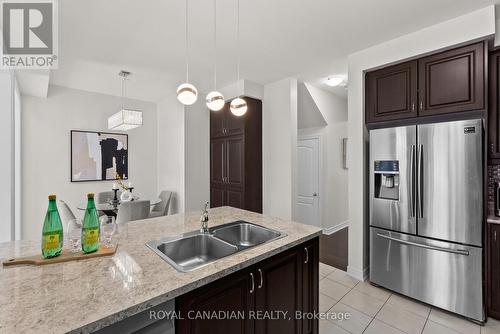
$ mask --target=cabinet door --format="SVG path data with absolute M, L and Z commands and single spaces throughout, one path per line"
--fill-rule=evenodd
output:
M 225 113 L 223 108 L 222 110 L 218 111 L 210 111 L 210 133 L 211 137 L 219 137 L 224 135 L 225 133 L 224 128 L 225 130 Z
M 278 319 L 260 319 L 255 322 L 256 333 L 261 334 L 288 334 L 301 333 L 302 329 L 302 321 L 295 319 L 295 312 L 302 309 L 302 272 L 299 249 L 297 248 L 274 257 L 260 265 L 256 265 L 256 311 L 283 311 L 288 312 L 285 319 L 281 317 Z M 287 319 L 291 316 L 291 320 Z
M 484 102 L 484 86 L 485 82 L 484 69 L 484 43 L 479 43 L 459 48 L 422 58 L 418 60 L 419 76 L 419 115 L 434 115 L 455 112 L 481 110 L 485 109 Z
M 233 187 L 243 187 L 244 183 L 244 177 L 245 173 L 244 168 L 245 163 L 244 140 L 244 136 L 239 136 L 226 139 L 226 166 L 227 170 L 226 177 L 226 185 Z
M 488 157 L 490 161 L 490 164 L 496 164 L 500 163 L 500 138 L 499 134 L 500 128 L 500 86 L 499 82 L 500 78 L 500 51 L 497 51 L 490 54 L 489 63 L 489 97 L 488 120 Z
M 365 85 L 366 89 L 366 122 L 368 123 L 401 119 L 415 117 L 417 116 L 416 106 L 417 100 L 417 61 L 412 61 L 367 73 Z
M 319 292 L 319 241 L 317 238 L 305 245 L 303 251 L 302 264 L 303 262 L 302 281 L 302 308 L 303 312 L 312 313 L 319 311 L 319 302 L 318 298 Z M 302 334 L 318 334 L 318 319 L 305 319 L 302 323 L 303 327 Z
M 245 130 L 245 122 L 247 115 L 248 114 L 246 114 L 242 116 L 236 116 L 232 114 L 229 107 L 229 103 L 226 104 L 227 108 L 224 108 L 225 112 L 225 126 L 226 132 L 225 130 L 226 135 L 237 135 L 244 134 Z M 251 114 L 252 110 L 250 110 L 250 104 L 249 108 L 246 112 Z M 243 99 L 245 99 L 244 96 Z
M 216 186 L 218 185 L 211 185 L 210 194 L 210 207 L 213 208 L 222 206 L 226 205 L 225 200 L 226 202 L 225 190 Z
M 222 138 L 215 139 L 211 139 L 210 146 L 211 153 L 210 156 L 210 179 L 211 183 L 219 184 L 223 184 L 225 180 L 226 168 L 226 154 L 227 156 L 226 147 L 226 141 Z
M 490 278 L 489 276 L 491 290 L 489 296 L 490 300 L 489 315 L 494 317 L 498 319 L 500 318 L 500 225 L 491 224 L 490 231 Z
M 242 209 L 245 209 L 244 202 L 244 194 L 242 190 L 238 190 L 228 189 L 225 193 L 225 200 L 224 205 Z
M 244 270 L 214 282 L 191 292 L 176 299 L 176 309 L 185 320 L 176 320 L 176 334 L 254 334 L 254 321 L 248 316 L 254 309 L 255 300 L 252 291 L 252 285 L 249 271 Z M 208 314 L 213 314 L 220 311 L 225 315 L 239 315 L 243 312 L 244 316 L 228 317 L 222 319 L 192 318 L 202 312 L 208 312 Z

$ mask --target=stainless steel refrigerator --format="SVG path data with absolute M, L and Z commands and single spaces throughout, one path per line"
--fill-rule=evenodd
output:
M 370 202 L 370 281 L 394 291 L 478 321 L 484 321 L 482 282 L 482 255 L 483 251 L 482 234 L 483 206 L 483 158 L 482 145 L 483 129 L 481 119 L 370 130 L 370 160 L 369 164 Z

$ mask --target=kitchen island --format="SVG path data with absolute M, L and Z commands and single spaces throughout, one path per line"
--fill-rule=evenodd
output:
M 189 305 L 187 297 L 201 287 L 208 287 L 228 279 L 260 269 L 253 266 L 260 263 L 265 263 L 283 254 L 290 258 L 290 252 L 300 249 L 309 242 L 314 242 L 321 233 L 322 229 L 230 207 L 222 207 L 209 210 L 211 227 L 241 220 L 264 226 L 285 233 L 285 237 L 225 257 L 191 272 L 179 272 L 144 245 L 148 241 L 182 234 L 200 229 L 199 212 L 174 215 L 129 223 L 126 230 L 118 236 L 119 247 L 115 256 L 36 267 L 0 268 L 0 332 L 13 333 L 88 333 L 105 329 L 109 326 L 118 324 L 133 316 L 174 300 L 182 300 L 183 305 Z M 0 262 L 9 258 L 37 254 L 40 250 L 39 242 L 18 241 L 0 244 Z M 317 305 L 317 282 L 311 282 L 310 286 L 315 285 L 309 292 L 316 295 L 314 301 Z M 302 257 L 294 260 L 294 266 L 303 261 Z M 304 269 L 300 275 L 308 275 Z M 276 277 L 268 276 L 274 282 Z

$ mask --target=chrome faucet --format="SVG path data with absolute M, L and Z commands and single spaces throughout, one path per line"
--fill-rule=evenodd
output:
M 208 214 L 208 210 L 209 202 L 206 202 L 200 218 L 201 226 L 200 232 L 203 233 L 209 233 L 208 226 L 209 217 Z

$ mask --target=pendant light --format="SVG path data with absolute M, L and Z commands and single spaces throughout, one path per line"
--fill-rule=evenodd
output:
M 232 113 L 236 116 L 243 116 L 247 111 L 248 105 L 247 107 L 247 103 L 243 98 L 242 100 L 241 96 L 232 100 L 230 104 L 230 109 Z M 239 0 L 237 0 L 237 54 L 237 80 L 239 83 L 240 77 L 240 62 L 239 41 L 239 28 L 240 15 Z
M 185 17 L 185 47 L 186 69 L 186 83 L 181 84 L 177 89 L 177 99 L 184 105 L 191 105 L 195 103 L 198 96 L 198 92 L 195 86 L 189 83 L 189 64 L 188 41 L 188 0 L 186 0 Z
M 224 98 L 221 93 L 217 91 L 217 0 L 214 0 L 214 48 L 215 52 L 214 67 L 214 91 L 207 94 L 206 100 L 206 104 L 209 109 L 213 111 L 217 111 L 221 110 L 224 106 Z
M 119 72 L 119 76 L 122 77 L 121 94 L 121 104 L 120 111 L 108 117 L 108 129 L 123 131 L 125 131 L 142 126 L 143 125 L 142 112 L 143 111 L 131 109 L 124 106 L 125 82 L 131 73 L 123 70 Z

